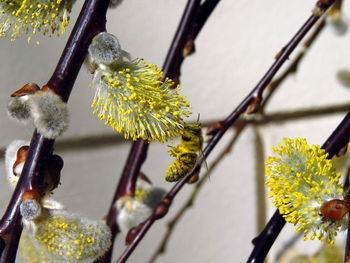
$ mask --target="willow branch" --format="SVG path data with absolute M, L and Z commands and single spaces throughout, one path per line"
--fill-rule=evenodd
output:
M 269 250 L 282 229 L 285 224 L 284 218 L 282 217 L 277 209 L 275 213 L 269 221 L 266 226 L 262 232 L 258 237 L 253 240 L 253 243 L 255 246 L 247 262 L 263 262 Z M 323 148 L 328 154 L 329 159 L 340 152 L 345 145 L 349 142 L 350 138 L 350 114 L 349 112 L 335 130 L 326 141 L 321 148 Z
M 285 121 L 284 117 L 290 117 L 287 115 L 282 113 L 277 116 L 272 115 L 268 116 L 261 114 L 259 120 L 247 120 L 243 119 L 235 124 L 236 133 L 225 149 L 215 160 L 210 168 L 196 185 L 192 191 L 191 195 L 173 218 L 167 225 L 167 230 L 161 241 L 159 246 L 152 256 L 149 262 L 150 263 L 154 262 L 160 255 L 165 253 L 168 242 L 177 224 L 186 211 L 191 208 L 201 188 L 207 180 L 207 175 L 212 172 L 223 158 L 230 150 L 239 135 L 248 124 L 259 124 L 263 121 L 267 123 L 278 118 Z M 267 93 L 261 105 L 259 112 L 263 113 L 268 101 L 283 81 L 289 76 L 296 73 L 299 66 L 305 55 L 312 44 L 325 27 L 325 19 L 323 19 L 317 26 L 313 33 L 308 38 L 303 45 L 303 48 L 283 72 L 280 76 L 271 82 L 266 89 Z M 347 103 L 346 111 L 350 111 L 350 105 Z M 298 116 L 306 112 L 303 111 L 296 115 Z M 326 108 L 322 112 L 330 109 Z M 294 114 L 294 112 L 289 114 Z
M 18 244 L 22 229 L 19 208 L 21 197 L 24 191 L 34 189 L 43 194 L 43 171 L 53 151 L 54 140 L 50 140 L 45 138 L 40 134 L 34 131 L 26 161 L 23 170 L 5 213 L 0 222 L 0 236 L 5 243 L 1 252 L 0 263 L 10 263 L 15 261 Z M 109 1 L 101 0 L 86 0 L 56 68 L 52 76 L 47 85 L 67 102 L 75 81 L 84 59 L 90 42 L 95 34 L 105 29 L 106 14 Z
M 306 34 L 318 20 L 323 12 L 329 8 L 334 1 L 318 1 L 316 5 L 319 13 L 315 12 L 312 15 L 301 28 L 292 39 L 281 51 L 279 56 L 261 80 L 248 96 L 243 101 L 224 121 L 220 122 L 219 128 L 213 134 L 213 136 L 203 151 L 203 156 L 200 156 L 195 166 L 191 172 L 178 182 L 174 186 L 163 199 L 150 217 L 143 224 L 139 225 L 137 234 L 131 244 L 126 249 L 117 261 L 119 263 L 125 262 L 142 239 L 154 222 L 166 215 L 173 200 L 177 194 L 191 177 L 199 172 L 202 163 L 208 156 L 229 127 L 233 125 L 240 115 L 246 111 L 250 105 L 250 112 L 254 112 L 258 107 L 262 99 L 262 94 L 264 90 L 298 44 Z

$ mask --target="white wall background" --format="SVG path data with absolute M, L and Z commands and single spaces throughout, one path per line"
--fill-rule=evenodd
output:
M 186 59 L 182 67 L 181 86 L 193 108 L 193 121 L 200 112 L 201 122 L 224 119 L 251 90 L 273 62 L 275 54 L 286 44 L 310 15 L 315 0 L 298 0 L 236 1 L 222 0 L 198 37 L 196 44 L 196 53 Z M 247 127 L 232 150 L 212 174 L 209 182 L 204 185 L 193 208 L 189 210 L 179 224 L 170 241 L 167 253 L 156 262 L 202 262 L 245 262 L 253 247 L 250 241 L 258 234 L 258 228 L 265 220 L 258 211 L 264 208 L 264 195 L 257 196 L 258 182 L 256 147 L 257 133 L 261 136 L 266 154 L 270 154 L 270 149 L 285 137 L 306 137 L 310 143 L 322 144 L 345 114 L 339 113 L 322 117 L 275 123 L 257 127 Z M 62 174 L 62 184 L 55 192 L 55 198 L 68 208 L 96 219 L 104 216 L 108 208 L 130 147 L 130 143 L 112 139 L 111 143 L 92 145 L 88 147 L 57 147 L 57 152 L 66 161 Z M 336 72 L 341 69 L 350 69 L 350 33 L 339 37 L 331 26 L 327 26 L 301 64 L 297 73 L 287 79 L 273 97 L 267 109 L 267 113 L 349 103 L 350 90 L 340 85 L 336 78 Z M 62 38 L 40 39 L 40 45 L 28 45 L 24 39 L 11 42 L 6 39 L 0 39 L 0 96 L 0 148 L 4 149 L 13 139 L 30 139 L 34 127 L 23 127 L 7 119 L 5 109 L 10 94 L 30 81 L 44 86 L 51 75 L 82 4 L 81 0 L 74 6 L 70 27 Z M 136 57 L 142 57 L 147 61 L 161 66 L 185 5 L 186 0 L 125 0 L 121 7 L 108 11 L 107 30 L 118 37 L 123 48 Z M 85 70 L 81 70 L 68 104 L 70 112 L 70 129 L 57 141 L 82 139 L 86 142 L 96 137 L 119 136 L 93 116 L 90 106 L 94 92 L 88 87 L 92 76 Z M 189 195 L 194 186 L 188 185 L 178 196 L 168 216 L 154 225 L 128 262 L 147 262 L 166 230 L 166 224 Z M 171 160 L 166 154 L 167 146 L 152 143 L 143 170 L 156 184 L 168 189 L 173 185 L 164 182 L 164 173 Z M 4 211 L 11 193 L 6 183 L 2 158 L 0 164 L 0 212 Z M 294 235 L 294 227 L 287 225 L 270 254 L 275 255 L 284 243 Z M 207 161 L 209 165 L 232 135 L 229 131 Z M 120 236 L 116 243 L 114 259 L 124 250 L 123 240 Z M 320 246 L 318 241 L 308 241 L 299 245 L 303 250 Z M 350 3 L 346 1 L 343 8 L 344 19 L 349 21 Z M 267 218 L 275 210 L 267 201 Z

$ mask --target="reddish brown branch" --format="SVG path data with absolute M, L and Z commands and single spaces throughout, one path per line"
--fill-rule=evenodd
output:
M 109 1 L 101 0 L 86 0 L 57 66 L 52 76 L 47 85 L 63 98 L 64 101 L 67 101 L 86 54 L 89 44 L 96 33 L 105 30 L 106 13 Z M 0 252 L 1 256 L 0 263 L 10 263 L 15 261 L 18 244 L 22 229 L 21 222 L 21 217 L 19 211 L 19 206 L 21 197 L 24 191 L 34 189 L 43 195 L 43 169 L 45 168 L 53 150 L 54 140 L 50 140 L 45 138 L 41 135 L 34 131 L 30 146 L 28 155 L 21 175 L 6 211 L 0 222 L 0 236 L 5 240 L 5 246 Z
M 217 129 L 209 142 L 203 151 L 203 155 L 199 159 L 193 170 L 175 185 L 164 198 L 147 221 L 139 227 L 138 233 L 136 237 L 123 253 L 117 261 L 119 263 L 125 262 L 154 222 L 159 219 L 165 216 L 174 198 L 177 194 L 191 177 L 199 172 L 202 162 L 210 153 L 227 130 L 238 118 L 243 113 L 244 113 L 251 104 L 260 102 L 262 99 L 262 93 L 279 69 L 284 63 L 295 48 L 302 39 L 318 20 L 320 16 L 313 14 L 306 22 L 292 39 L 282 50 L 278 58 L 258 84 L 252 91 L 243 101 L 224 121 L 220 122 L 221 129 Z M 317 6 L 324 12 L 335 1 L 318 1 Z

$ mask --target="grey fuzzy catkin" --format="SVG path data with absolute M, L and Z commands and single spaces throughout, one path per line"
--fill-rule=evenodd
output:
M 100 33 L 94 37 L 88 49 L 88 51 L 89 55 L 94 63 L 101 64 L 109 65 L 117 61 L 122 58 L 122 52 L 118 39 L 113 35 L 106 32 L 102 32 Z
M 31 114 L 34 120 L 34 124 L 40 134 L 47 138 L 52 139 L 56 138 L 60 135 L 67 129 L 68 125 L 68 112 L 66 104 L 62 100 L 58 95 L 51 91 L 40 91 L 30 96 L 28 101 L 31 110 Z
M 7 107 L 7 111 L 9 118 L 23 123 L 27 123 L 31 118 L 30 112 L 30 108 L 26 99 L 22 97 L 14 97 L 9 100 Z
M 41 214 L 41 206 L 38 201 L 34 200 L 23 200 L 20 206 L 20 211 L 23 218 L 27 220 L 34 220 L 38 218 Z

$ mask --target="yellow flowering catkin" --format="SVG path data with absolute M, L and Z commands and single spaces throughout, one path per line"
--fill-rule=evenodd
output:
M 38 32 L 42 32 L 42 34 L 51 36 L 61 29 L 62 35 L 69 21 L 69 16 L 74 0 L 1 0 L 0 5 L 0 36 L 3 37 L 10 35 L 11 40 L 15 40 L 22 34 L 27 34 L 30 32 L 34 35 Z M 30 41 L 31 37 L 28 37 L 28 42 Z
M 148 63 L 140 59 L 130 61 L 119 61 L 115 65 L 102 69 L 98 69 L 99 73 L 95 75 L 94 85 L 92 86 L 96 88 L 95 97 L 92 104 L 93 113 L 98 115 L 101 120 L 105 120 L 105 124 L 110 126 L 117 131 L 124 134 L 126 139 L 130 138 L 134 140 L 141 138 L 148 141 L 155 140 L 163 142 L 179 134 L 183 127 L 183 118 L 188 116 L 192 113 L 188 110 L 189 105 L 186 101 L 184 96 L 178 94 L 179 88 L 173 89 L 169 89 L 174 85 L 173 81 L 167 78 L 163 81 L 163 73 L 154 65 Z
M 303 230 L 304 232 L 304 240 L 317 238 L 322 241 L 326 239 L 328 243 L 334 243 L 334 238 L 339 230 L 343 230 L 347 228 L 348 215 L 338 221 L 333 221 L 326 218 L 320 213 L 320 207 L 327 201 L 335 199 L 343 199 L 343 185 L 339 183 L 340 174 L 336 172 L 333 161 L 327 158 L 328 154 L 318 146 L 314 145 L 309 147 L 305 139 L 292 139 L 284 138 L 283 143 L 272 149 L 279 157 L 268 157 L 266 164 L 266 175 L 268 179 L 266 183 L 270 189 L 269 196 L 274 198 L 273 202 L 287 222 L 294 224 L 297 232 Z

